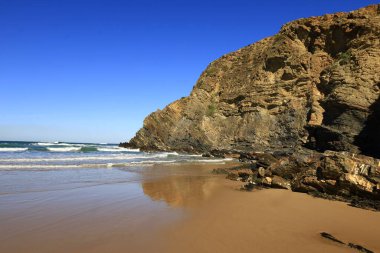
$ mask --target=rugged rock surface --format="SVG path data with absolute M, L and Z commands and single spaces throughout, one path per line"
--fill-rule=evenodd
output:
M 376 210 L 380 210 L 380 160 L 370 157 L 346 152 L 328 151 L 321 153 L 300 150 L 292 155 L 272 158 L 271 163 L 264 167 L 251 166 L 248 164 L 226 171 L 214 171 L 221 173 L 226 173 L 228 179 L 246 182 L 244 186 L 245 190 L 252 190 L 258 187 L 266 187 L 288 189 L 298 192 L 308 193 L 314 196 L 345 201 L 349 202 L 354 206 Z M 256 156 L 255 164 L 260 163 L 264 156 Z M 251 154 L 253 158 L 256 154 Z
M 204 153 L 204 152 L 225 153 L 260 151 L 292 150 L 301 145 L 321 151 L 329 150 L 359 152 L 373 156 L 380 157 L 380 78 L 380 5 L 374 5 L 348 13 L 339 13 L 297 20 L 284 25 L 276 36 L 267 38 L 229 54 L 223 56 L 210 64 L 200 77 L 189 96 L 176 101 L 166 107 L 151 114 L 144 121 L 144 126 L 127 145 L 145 150 L 171 150 Z M 347 177 L 346 182 L 362 179 Z

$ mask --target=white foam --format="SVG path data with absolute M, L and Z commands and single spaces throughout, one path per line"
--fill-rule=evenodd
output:
M 97 147 L 98 151 L 107 152 L 140 152 L 140 150 L 138 149 L 130 149 L 124 148 L 117 147 L 113 148 L 98 148 Z
M 0 165 L 0 170 L 5 170 L 24 169 L 65 169 L 84 168 L 105 168 L 109 167 L 109 164 L 86 164 L 72 165 L 62 164 L 64 165 L 56 164 L 19 164 L 15 165 L 13 164 L 11 165 Z
M 168 157 L 170 155 L 174 156 L 178 156 L 179 154 L 176 152 L 166 152 L 162 153 L 158 153 L 157 154 L 155 153 L 151 153 L 154 154 L 152 157 L 163 158 Z
M 28 148 L 0 148 L 0 152 L 20 152 L 28 150 Z
M 47 146 L 56 145 L 54 143 L 48 142 L 39 142 L 32 145 L 36 145 L 43 146 Z
M 55 148 L 50 147 L 46 149 L 50 150 L 48 151 L 57 152 L 69 152 L 78 151 L 82 148 L 78 147 L 66 147 L 62 148 L 62 147 L 57 148 L 59 147 Z
M 64 146 L 71 146 L 82 147 L 87 145 L 85 144 L 77 144 L 63 143 L 56 143 L 53 145 Z
M 73 144 L 67 143 L 51 142 L 37 142 L 39 143 L 35 143 L 32 145 L 45 146 L 81 146 L 81 147 L 86 145 L 84 144 Z
M 6 158 L 4 159 L 0 158 L 0 162 L 53 162 L 58 161 L 62 162 L 67 161 L 81 161 L 104 160 L 123 160 L 142 159 L 163 158 L 167 158 L 167 154 L 154 153 L 152 154 L 133 154 L 119 153 L 114 155 L 110 154 L 106 155 L 90 156 L 74 156 L 64 157 L 60 156 L 54 157 L 43 157 L 21 158 Z M 50 149 L 69 149 L 67 148 L 47 148 Z
M 66 157 L 46 158 L 22 158 L 2 159 L 0 157 L 0 162 L 42 162 L 69 161 L 82 161 L 103 160 L 123 160 L 140 159 L 149 158 L 146 156 L 136 156 L 125 154 L 127 155 L 119 156 L 92 156 L 70 157 Z
M 68 168 L 103 168 L 118 167 L 138 165 L 155 164 L 182 163 L 180 162 L 197 163 L 223 163 L 228 159 L 214 159 L 212 160 L 184 160 L 180 161 L 176 160 L 149 160 L 135 161 L 124 163 L 98 163 L 94 164 L 90 163 L 76 164 L 0 164 L 0 170 L 23 169 L 55 169 L 59 168 L 63 169 Z
M 171 155 L 180 155 L 176 152 L 167 152 L 164 154 Z
M 31 169 L 38 168 L 42 169 L 57 168 L 70 168 L 81 167 L 81 165 L 50 165 L 42 164 L 44 165 L 38 164 L 40 165 L 22 164 L 16 164 L 18 165 L 11 164 L 13 165 L 0 165 L 0 169 Z
M 142 161 L 130 162 L 130 164 L 144 164 L 159 163 L 170 163 L 179 162 L 176 160 L 146 160 Z

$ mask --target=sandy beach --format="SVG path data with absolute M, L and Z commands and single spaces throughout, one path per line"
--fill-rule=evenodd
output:
M 380 213 L 349 207 L 345 203 L 313 198 L 307 195 L 284 190 L 269 189 L 252 192 L 243 192 L 238 190 L 241 183 L 226 180 L 221 176 L 211 175 L 210 169 L 233 165 L 211 164 L 198 164 L 176 165 L 172 164 L 114 169 L 54 170 L 43 172 L 45 177 L 39 177 L 38 172 L 18 171 L 2 171 L 0 179 L 0 252 L 14 253 L 21 252 L 210 252 L 355 252 L 355 250 L 342 246 L 320 237 L 319 233 L 323 231 L 328 232 L 345 242 L 357 243 L 376 252 L 380 251 Z M 24 186 L 14 188 L 9 186 L 18 184 Z
M 380 0 L 340 1 L 151 1 L 76 0 L 72 1 L 10 1 L 0 1 L 1 88 L 0 125 L 0 253 L 340 253 L 380 253 Z

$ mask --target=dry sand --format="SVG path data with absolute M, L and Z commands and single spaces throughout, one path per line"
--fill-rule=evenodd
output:
M 84 181 L 66 185 L 57 189 L 46 185 L 43 190 L 18 193 L 9 193 L 0 195 L 0 252 L 8 253 L 23 252 L 82 252 L 105 252 L 110 253 L 117 252 L 222 252 L 355 252 L 355 250 L 338 245 L 320 237 L 319 233 L 323 231 L 329 232 L 341 240 L 360 244 L 376 252 L 380 252 L 380 213 L 349 207 L 344 203 L 313 198 L 307 195 L 283 190 L 264 190 L 253 192 L 242 192 L 237 190 L 241 183 L 228 181 L 219 176 L 210 175 L 209 170 L 221 165 L 196 165 L 160 166 L 99 172 L 95 173 L 114 173 L 116 178 L 121 178 L 125 175 L 132 175 L 116 182 L 110 181 L 103 184 L 88 184 Z

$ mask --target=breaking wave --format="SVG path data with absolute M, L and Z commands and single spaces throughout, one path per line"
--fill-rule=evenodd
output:
M 50 142 L 0 142 L 0 170 L 18 170 L 16 169 L 35 170 L 64 169 L 87 168 L 107 168 L 133 166 L 150 166 L 156 164 L 193 163 L 224 163 L 233 159 L 226 159 L 206 158 L 199 155 L 193 155 L 174 152 L 142 152 L 138 149 L 128 149 L 119 147 L 114 144 L 76 143 Z
M 57 152 L 67 152 L 80 151 L 81 149 L 81 147 L 63 147 L 65 148 L 61 147 L 54 148 L 52 147 L 48 147 L 47 149 L 48 151 Z
M 28 148 L 0 148 L 0 152 L 20 152 L 28 150 Z
M 118 148 L 97 148 L 98 151 L 105 152 L 140 152 L 140 150 L 138 149 L 132 149 L 122 148 L 116 147 Z

